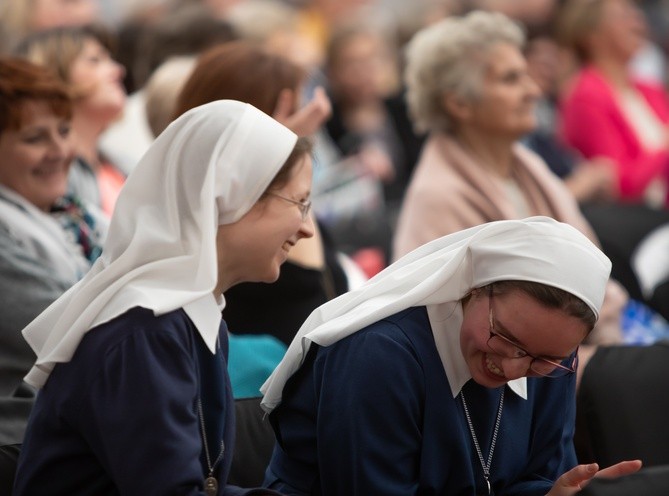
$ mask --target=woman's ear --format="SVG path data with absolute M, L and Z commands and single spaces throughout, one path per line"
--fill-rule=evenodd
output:
M 445 93 L 442 97 L 442 105 L 446 112 L 454 119 L 458 121 L 466 121 L 470 118 L 472 111 L 471 105 L 469 101 L 461 95 L 457 95 L 453 93 Z

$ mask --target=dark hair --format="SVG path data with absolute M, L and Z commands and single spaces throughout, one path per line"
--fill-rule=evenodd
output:
M 299 137 L 291 153 L 266 189 L 262 196 L 264 197 L 269 191 L 279 189 L 289 182 L 292 176 L 294 169 L 301 161 L 303 157 L 312 153 L 313 147 L 313 143 L 311 139 L 307 137 Z
M 133 73 L 133 88 L 140 88 L 145 84 L 156 69 L 165 61 L 174 56 L 195 56 L 216 45 L 239 38 L 229 21 L 211 15 L 211 10 L 199 2 L 175 6 L 155 22 L 135 27 L 136 33 L 129 31 L 121 38 L 125 45 L 124 61 Z
M 486 288 L 492 288 L 493 294 L 505 294 L 513 290 L 518 290 L 523 292 L 547 307 L 562 310 L 568 315 L 576 318 L 582 321 L 588 327 L 588 332 L 593 329 L 597 319 L 590 307 L 578 297 L 564 290 L 544 284 L 535 282 L 527 281 L 505 280 L 507 281 L 499 281 L 486 286 Z
M 31 101 L 41 101 L 46 103 L 56 116 L 66 119 L 72 119 L 72 100 L 67 86 L 61 81 L 48 69 L 19 58 L 7 57 L 0 59 L 0 133 L 10 129 L 20 129 L 24 103 Z
M 283 57 L 271 54 L 249 42 L 243 41 L 235 41 L 222 44 L 206 51 L 198 59 L 196 66 L 181 91 L 175 109 L 175 118 L 193 108 L 215 100 L 226 99 L 238 100 L 252 105 L 269 115 L 274 112 L 280 93 L 285 89 L 298 91 L 300 84 L 305 80 L 306 74 L 303 69 Z

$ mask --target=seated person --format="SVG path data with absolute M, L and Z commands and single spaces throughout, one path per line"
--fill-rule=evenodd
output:
M 577 465 L 572 439 L 574 434 L 577 349 L 597 321 L 612 264 L 589 239 L 573 227 L 544 216 L 519 220 L 488 223 L 435 240 L 410 253 L 363 286 L 320 307 L 304 323 L 282 362 L 264 386 L 263 406 L 269 413 L 278 440 L 265 478 L 266 486 L 287 494 L 340 496 L 431 494 L 521 494 L 525 496 L 568 496 L 596 475 L 620 475 L 640 469 L 640 461 L 623 462 L 598 472 L 598 465 Z
M 34 362 L 35 356 L 20 334 L 21 330 L 43 310 L 85 275 L 100 253 L 107 226 L 106 216 L 94 206 L 66 194 L 73 151 L 71 132 L 72 102 L 67 88 L 47 70 L 21 59 L 1 58 L 0 63 L 0 275 L 2 294 L 0 306 L 0 444 L 21 443 L 30 410 L 34 401 L 34 391 L 21 381 Z

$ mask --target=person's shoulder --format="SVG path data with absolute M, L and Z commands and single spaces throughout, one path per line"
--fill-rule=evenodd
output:
M 375 335 L 383 339 L 388 339 L 400 343 L 412 343 L 415 336 L 422 331 L 430 331 L 430 325 L 425 306 L 419 306 L 417 307 L 410 307 L 375 322 L 357 332 L 361 338 L 366 335 L 367 337 Z
M 157 332 L 164 332 L 165 329 L 178 329 L 193 326 L 185 311 L 181 308 L 176 309 L 162 314 L 157 314 L 152 310 L 138 306 L 128 310 L 111 321 L 107 325 L 133 329 L 143 328 L 148 331 Z
M 571 80 L 565 86 L 563 102 L 577 102 L 583 99 L 606 100 L 612 96 L 609 84 L 601 73 L 592 67 L 585 67 L 572 76 Z
M 152 310 L 138 306 L 129 309 L 108 321 L 96 326 L 95 331 L 86 334 L 104 341 L 108 339 L 118 343 L 129 340 L 148 340 L 156 338 L 182 341 L 189 333 L 193 325 L 184 310 L 180 308 L 166 313 L 157 315 Z

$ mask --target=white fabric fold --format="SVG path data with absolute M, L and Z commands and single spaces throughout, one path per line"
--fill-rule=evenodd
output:
M 235 101 L 221 100 L 192 109 L 173 122 L 155 141 L 129 176 L 119 196 L 102 255 L 84 278 L 50 306 L 23 330 L 23 335 L 37 355 L 36 364 L 24 379 L 38 389 L 44 384 L 56 363 L 69 361 L 85 333 L 95 326 L 113 319 L 133 307 L 139 306 L 152 310 L 157 316 L 183 307 L 213 353 L 221 318 L 220 307 L 213 293 L 217 280 L 216 234 L 218 225 L 233 223 L 251 209 L 289 156 L 297 140 L 297 135 L 251 105 Z
M 451 308 L 474 288 L 501 280 L 522 280 L 538 282 L 565 290 L 583 300 L 598 317 L 612 263 L 588 238 L 571 226 L 547 217 L 538 216 L 520 220 L 500 221 L 484 224 L 434 240 L 409 253 L 371 279 L 363 286 L 326 303 L 312 312 L 300 329 L 288 349 L 284 358 L 261 388 L 263 395 L 262 408 L 269 413 L 280 404 L 285 383 L 302 364 L 312 343 L 328 346 L 381 319 L 413 306 L 433 306 L 444 305 Z M 442 361 L 448 358 L 442 355 Z

